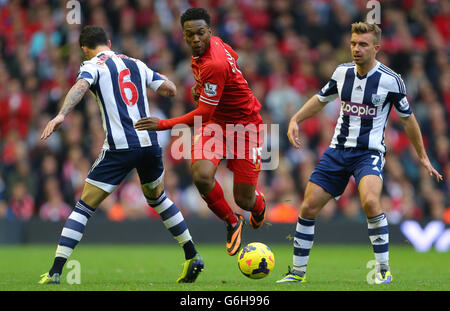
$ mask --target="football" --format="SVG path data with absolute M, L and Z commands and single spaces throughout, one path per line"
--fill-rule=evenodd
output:
M 273 269 L 275 264 L 275 260 L 274 255 L 270 248 L 266 245 L 258 242 L 254 242 L 247 245 L 241 249 L 238 255 L 238 266 L 240 271 L 246 276 L 252 279 L 260 279 L 266 277 Z

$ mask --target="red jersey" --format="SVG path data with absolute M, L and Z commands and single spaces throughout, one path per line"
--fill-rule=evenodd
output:
M 216 106 L 215 110 L 211 117 L 211 121 L 219 124 L 234 123 L 248 124 L 253 123 L 257 124 L 263 122 L 259 113 L 261 105 L 252 92 L 237 65 L 236 61 L 238 57 L 237 53 L 228 45 L 222 41 L 219 37 L 212 36 L 210 40 L 210 47 L 201 55 L 196 57 L 192 56 L 192 68 L 196 83 L 197 91 L 200 95 L 199 102 Z

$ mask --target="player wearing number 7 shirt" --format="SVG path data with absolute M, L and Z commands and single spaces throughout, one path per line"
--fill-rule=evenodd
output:
M 135 128 L 142 130 L 167 130 L 178 124 L 195 125 L 195 117 L 201 117 L 202 127 L 198 133 L 195 127 L 194 132 L 191 161 L 193 181 L 212 212 L 227 224 L 227 237 L 226 248 L 229 255 L 235 255 L 241 244 L 241 234 L 244 221 L 243 216 L 234 213 L 225 199 L 221 186 L 215 178 L 216 169 L 222 159 L 227 159 L 227 166 L 234 174 L 233 196 L 235 201 L 239 207 L 250 212 L 250 226 L 256 230 L 263 224 L 265 216 L 265 198 L 256 188 L 261 165 L 261 152 L 264 135 L 260 113 L 261 104 L 254 96 L 236 63 L 238 56 L 236 52 L 219 38 L 212 35 L 210 27 L 210 17 L 207 11 L 201 8 L 190 8 L 180 16 L 184 39 L 192 51 L 192 68 L 196 83 L 191 92 L 198 105 L 196 109 L 186 115 L 166 120 L 160 120 L 156 118 L 145 118 L 137 122 Z
M 340 114 L 330 146 L 326 149 L 308 181 L 296 226 L 293 243 L 293 268 L 277 283 L 306 283 L 306 271 L 310 253 L 313 246 L 315 231 L 315 221 L 321 210 L 330 200 L 339 198 L 345 190 L 351 176 L 354 176 L 360 197 L 362 208 L 367 218 L 368 234 L 376 262 L 375 284 L 388 284 L 393 280 L 389 264 L 389 238 L 388 221 L 380 201 L 383 184 L 383 172 L 386 150 L 384 135 L 390 111 L 394 110 L 399 115 L 404 129 L 413 146 L 422 165 L 430 175 L 435 177 L 437 181 L 442 180 L 442 176 L 431 164 L 425 149 L 419 125 L 408 102 L 405 86 L 400 76 L 375 58 L 380 49 L 381 30 L 376 23 L 358 22 L 351 25 L 350 49 L 353 62 L 341 64 L 336 68 L 329 81 L 319 93 L 310 98 L 290 120 L 287 136 L 294 148 L 300 148 L 299 133 L 299 124 L 318 113 L 328 102 L 333 101 L 339 97 L 341 104 Z
M 76 82 L 65 98 L 62 108 L 56 117 L 48 123 L 40 138 L 46 139 L 61 126 L 66 116 L 80 101 L 89 88 L 95 97 L 100 107 L 106 138 L 99 156 L 93 165 L 87 177 L 80 199 L 66 221 L 57 247 L 53 265 L 48 273 L 42 274 L 39 284 L 58 284 L 65 263 L 82 237 L 87 222 L 101 202 L 116 188 L 132 169 L 136 169 L 140 179 L 142 190 L 149 204 L 161 217 L 166 227 L 184 250 L 186 260 L 181 274 L 176 282 L 181 283 L 194 282 L 204 266 L 202 258 L 196 250 L 183 216 L 175 204 L 165 195 L 163 178 L 164 174 L 161 149 L 158 143 L 157 133 L 153 131 L 136 131 L 132 125 L 139 119 L 150 115 L 146 90 L 147 86 L 162 96 L 169 97 L 176 95 L 176 86 L 162 75 L 154 72 L 142 62 L 127 56 L 113 52 L 110 48 L 111 44 L 102 28 L 97 26 L 87 26 L 82 29 L 79 40 L 81 49 L 88 60 L 82 63 Z

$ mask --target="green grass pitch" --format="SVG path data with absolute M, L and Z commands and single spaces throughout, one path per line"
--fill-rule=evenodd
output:
M 80 265 L 81 284 L 68 285 L 66 276 L 71 270 L 67 266 L 64 270 L 60 285 L 38 285 L 39 276 L 48 270 L 53 260 L 55 245 L 0 246 L 0 291 L 43 291 L 50 290 L 73 291 L 446 291 L 450 290 L 450 253 L 439 253 L 433 250 L 426 253 L 418 253 L 410 246 L 390 245 L 391 268 L 394 279 L 392 284 L 380 286 L 368 284 L 366 278 L 371 269 L 366 267 L 368 261 L 374 259 L 370 245 L 315 245 L 311 251 L 307 277 L 308 282 L 304 284 L 278 284 L 274 282 L 282 277 L 292 262 L 292 245 L 269 244 L 275 255 L 275 268 L 267 278 L 256 280 L 248 279 L 239 272 L 237 265 L 237 256 L 231 257 L 226 254 L 224 245 L 208 244 L 198 244 L 197 248 L 204 258 L 205 268 L 194 284 L 177 284 L 175 281 L 183 268 L 184 256 L 181 248 L 176 245 L 79 245 L 70 258 L 79 261 Z

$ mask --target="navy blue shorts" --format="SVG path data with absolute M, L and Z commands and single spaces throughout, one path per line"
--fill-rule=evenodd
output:
M 136 168 L 141 184 L 150 184 L 151 189 L 155 187 L 161 182 L 164 173 L 164 169 L 162 159 L 162 151 L 159 145 L 133 149 L 116 150 L 102 149 L 99 156 L 93 165 L 85 181 L 107 192 L 111 193 L 122 181 L 130 172 L 132 169 Z
M 309 180 L 310 181 L 320 186 L 327 192 L 337 199 L 341 196 L 345 189 L 351 176 L 354 175 L 357 187 L 362 178 L 367 175 L 378 175 L 383 181 L 383 170 L 385 161 L 384 154 L 378 151 L 370 150 L 360 150 L 352 148 L 339 149 L 328 147 L 322 156 L 319 162 L 315 168 Z

